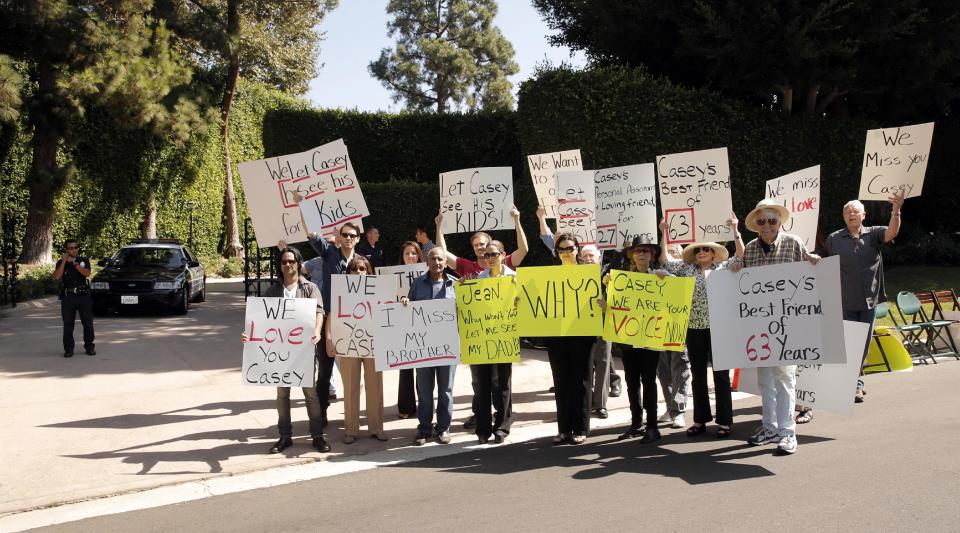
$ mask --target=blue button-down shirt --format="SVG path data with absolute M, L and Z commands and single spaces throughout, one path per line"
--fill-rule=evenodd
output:
M 322 273 L 322 279 L 310 279 L 320 288 L 324 309 L 330 309 L 331 291 L 330 282 L 332 274 L 346 274 L 348 261 L 343 255 L 340 249 L 334 245 L 329 243 L 318 235 L 317 239 L 309 239 L 309 243 L 319 256 L 323 258 Z
M 410 286 L 408 298 L 412 301 L 417 301 L 435 299 L 450 299 L 455 298 L 454 277 L 444 274 L 442 289 L 434 290 L 434 283 L 430 276 L 429 271 L 414 280 Z

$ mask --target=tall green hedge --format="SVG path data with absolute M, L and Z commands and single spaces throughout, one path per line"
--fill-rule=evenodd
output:
M 765 181 L 809 166 L 821 165 L 821 228 L 824 234 L 842 227 L 842 204 L 858 195 L 861 163 L 866 130 L 892 124 L 876 124 L 861 120 L 812 118 L 785 115 L 725 99 L 709 91 L 684 89 L 639 70 L 613 68 L 576 71 L 565 69 L 547 70 L 520 86 L 517 125 L 524 154 L 581 148 L 585 168 L 598 168 L 655 161 L 657 155 L 728 146 L 735 211 L 742 217 L 763 197 Z M 952 238 L 960 223 L 955 217 L 943 216 L 960 208 L 957 195 L 953 194 L 953 172 L 960 160 L 956 147 L 960 137 L 958 125 L 938 122 L 922 197 L 906 201 L 903 232 L 890 256 L 897 262 L 941 262 L 960 259 L 960 250 Z M 867 206 L 869 223 L 886 224 L 889 203 L 871 201 Z

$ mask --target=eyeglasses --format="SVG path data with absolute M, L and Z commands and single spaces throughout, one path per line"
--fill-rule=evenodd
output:
M 708 247 L 697 247 L 693 249 L 693 253 L 696 254 L 703 252 L 704 253 L 712 252 L 713 250 L 712 248 Z
M 557 251 L 561 253 L 570 253 L 575 251 L 576 247 L 574 246 L 570 246 L 568 247 L 559 247 L 558 246 Z
M 358 238 L 358 234 L 348 233 L 340 233 L 341 237 L 345 239 L 354 239 Z
M 765 226 L 763 225 L 768 224 L 772 226 L 776 225 L 779 223 L 779 219 L 775 218 L 771 218 L 765 219 L 759 218 L 755 220 L 756 224 L 760 226 Z
M 281 265 L 295 264 L 298 262 L 295 260 L 281 260 Z
M 649 248 L 643 247 L 637 247 L 639 248 L 635 248 L 631 251 L 634 253 L 648 253 L 652 254 L 653 252 Z
M 492 259 L 497 257 L 501 255 L 502 252 L 488 252 L 482 255 L 486 259 Z

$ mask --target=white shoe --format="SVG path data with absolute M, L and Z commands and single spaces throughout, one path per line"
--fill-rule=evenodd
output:
M 669 412 L 670 411 L 666 411 L 656 420 L 660 423 L 667 423 L 671 422 L 675 419 L 674 418 Z
M 683 414 L 682 412 L 672 419 L 671 427 L 675 429 L 680 429 L 686 427 L 684 412 Z
M 795 436 L 788 436 L 780 439 L 778 446 L 776 451 L 777 455 L 789 455 L 794 454 L 797 450 L 798 444 Z

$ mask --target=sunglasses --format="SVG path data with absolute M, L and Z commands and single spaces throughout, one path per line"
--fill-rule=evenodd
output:
M 345 239 L 354 239 L 358 238 L 358 234 L 348 233 L 340 233 L 341 237 Z
M 483 257 L 487 259 L 492 259 L 497 257 L 501 255 L 502 252 L 488 252 L 484 254 L 483 253 Z
M 759 218 L 755 220 L 755 221 L 757 225 L 762 226 L 768 224 L 772 226 L 776 225 L 779 223 L 779 219 L 775 218 L 771 218 L 765 219 Z
M 650 249 L 645 247 L 637 247 L 632 250 L 633 253 L 648 253 L 652 254 L 654 252 Z
M 567 253 L 574 252 L 576 248 L 574 247 L 576 246 L 570 246 L 568 247 L 560 247 L 556 250 L 561 253 Z
M 693 253 L 695 254 L 702 253 L 700 252 L 706 253 L 713 252 L 713 249 L 709 247 L 697 247 L 693 249 Z
M 295 264 L 298 262 L 295 260 L 284 260 L 280 262 L 282 265 Z

